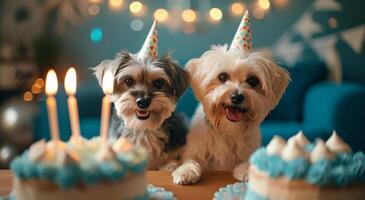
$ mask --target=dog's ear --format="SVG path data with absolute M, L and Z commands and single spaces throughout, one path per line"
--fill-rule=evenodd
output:
M 180 98 L 180 97 L 185 91 L 189 85 L 190 81 L 190 78 L 188 72 L 183 69 L 178 63 L 178 62 L 171 57 L 170 53 L 167 53 L 159 59 L 157 63 L 158 63 L 159 67 L 162 67 L 169 77 L 174 91 L 174 95 L 176 98 L 176 100 Z
M 105 60 L 100 63 L 100 64 L 93 68 L 91 69 L 94 71 L 94 75 L 95 75 L 100 85 L 101 86 L 102 86 L 102 82 L 105 71 L 109 70 L 113 73 L 114 77 L 118 72 L 118 71 L 129 63 L 132 59 L 130 53 L 129 53 L 125 51 L 121 51 L 121 52 L 117 54 L 116 58 L 112 60 Z
M 198 62 L 199 60 L 198 58 L 194 58 L 192 59 L 191 59 L 187 62 L 186 67 L 186 69 L 190 75 L 191 76 L 193 76 L 195 73 L 198 66 Z
M 288 85 L 290 80 L 291 80 L 289 74 L 287 70 L 279 66 L 273 62 L 269 65 L 269 67 L 271 72 L 271 80 L 272 80 L 271 84 L 273 95 L 273 99 L 271 109 L 272 109 L 278 104 Z
M 202 89 L 200 88 L 201 86 L 201 82 L 202 80 L 198 72 L 198 68 L 202 66 L 200 66 L 199 58 L 192 58 L 194 59 L 190 59 L 186 65 L 186 68 L 189 74 L 191 81 L 192 88 L 196 98 L 197 98 L 197 100 L 201 101 L 202 97 L 201 93 Z

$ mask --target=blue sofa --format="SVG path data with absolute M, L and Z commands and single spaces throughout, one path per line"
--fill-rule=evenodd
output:
M 261 126 L 263 144 L 267 144 L 274 135 L 278 134 L 287 139 L 302 129 L 311 140 L 318 138 L 327 139 L 334 128 L 355 150 L 360 149 L 365 150 L 365 86 L 349 82 L 345 82 L 341 84 L 337 84 L 325 81 L 327 74 L 327 68 L 322 64 L 313 64 L 308 67 L 308 63 L 303 63 L 288 69 L 291 74 L 292 80 L 285 94 L 276 109 L 274 109 Z M 99 116 L 100 118 L 102 92 L 95 79 L 79 86 L 77 95 L 79 106 L 81 129 L 83 135 L 88 138 L 99 134 Z M 60 91 L 57 96 L 58 107 L 61 138 L 65 140 L 69 138 L 70 134 L 70 130 L 67 106 L 67 97 L 64 91 Z M 49 138 L 49 132 L 46 107 L 41 101 L 39 114 L 36 119 L 35 133 L 35 140 L 42 138 Z M 182 98 L 177 106 L 177 110 L 184 113 L 188 116 L 192 115 L 197 103 L 190 88 Z

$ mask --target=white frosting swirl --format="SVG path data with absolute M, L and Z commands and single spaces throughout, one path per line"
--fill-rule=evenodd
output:
M 331 137 L 327 140 L 326 144 L 329 149 L 333 152 L 338 153 L 343 153 L 350 152 L 352 151 L 349 145 L 343 141 L 343 139 L 339 137 L 335 130 L 332 134 Z
M 302 157 L 303 158 L 307 158 L 306 152 L 304 150 L 301 146 L 297 144 L 296 140 L 288 140 L 288 142 L 285 148 L 283 149 L 282 154 L 282 158 L 285 160 L 290 161 L 295 159 L 298 158 Z
M 80 157 L 75 150 L 74 151 L 71 147 L 67 147 L 65 148 L 61 148 L 57 153 L 57 161 L 56 161 L 58 165 L 63 166 L 69 165 L 72 164 L 76 164 L 80 162 Z
M 100 161 L 114 160 L 116 157 L 115 153 L 112 148 L 110 144 L 108 143 L 104 143 L 106 144 L 101 144 L 99 149 L 96 153 L 96 159 Z
M 133 144 L 127 139 L 123 137 L 120 137 L 113 145 L 113 150 L 116 152 L 126 152 L 130 150 L 132 147 L 133 149 Z
M 275 135 L 267 146 L 266 149 L 268 155 L 281 155 L 282 152 L 286 145 L 286 142 L 282 137 Z
M 299 145 L 304 148 L 305 147 L 310 143 L 308 139 L 305 136 L 303 132 L 304 131 L 299 131 L 296 135 L 292 137 L 297 143 Z
M 33 161 L 37 161 L 41 160 L 44 156 L 46 152 L 47 148 L 46 145 L 46 141 L 43 139 L 31 145 L 31 147 L 29 149 L 29 159 Z
M 311 151 L 310 156 L 310 160 L 313 164 L 314 163 L 320 160 L 325 159 L 332 160 L 334 157 L 334 155 L 326 145 L 323 140 L 319 139 L 318 138 L 315 146 L 313 150 Z

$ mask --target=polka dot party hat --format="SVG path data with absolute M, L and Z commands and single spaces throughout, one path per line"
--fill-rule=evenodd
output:
M 249 51 L 252 49 L 252 37 L 250 25 L 250 20 L 248 11 L 246 11 L 239 26 L 231 44 L 229 50 L 230 51 L 240 50 Z
M 155 20 L 144 42 L 142 47 L 137 55 L 139 59 L 143 60 L 150 59 L 156 59 L 158 56 L 157 47 L 158 49 L 158 42 L 156 26 L 156 20 Z

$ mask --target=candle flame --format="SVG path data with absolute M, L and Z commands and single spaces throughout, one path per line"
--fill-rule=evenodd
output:
M 52 69 L 48 71 L 46 78 L 46 86 L 45 91 L 47 95 L 52 95 L 52 96 L 56 94 L 58 89 L 58 81 L 57 76 L 54 70 Z
M 66 74 L 65 80 L 64 85 L 65 83 L 65 89 L 67 94 L 70 95 L 75 95 L 77 86 L 77 83 L 76 72 L 75 68 L 71 67 L 72 68 L 69 68 Z
M 103 90 L 105 94 L 109 94 L 109 95 L 113 93 L 114 81 L 113 75 L 111 71 L 106 71 L 103 78 L 102 85 Z

